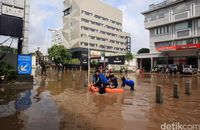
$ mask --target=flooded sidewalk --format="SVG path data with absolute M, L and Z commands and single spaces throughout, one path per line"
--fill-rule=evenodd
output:
M 176 75 L 154 74 L 144 74 L 138 75 L 134 73 L 126 74 L 115 74 L 118 78 L 119 84 L 121 84 L 120 77 L 125 76 L 135 81 L 135 91 L 130 91 L 130 87 L 125 87 L 124 93 L 116 94 L 118 93 L 107 93 L 103 95 L 90 92 L 84 85 L 87 72 L 82 71 L 49 71 L 46 77 L 37 76 L 31 88 L 29 89 L 22 87 L 22 89 L 16 87 L 0 85 L 0 129 L 3 130 L 159 130 L 164 123 L 169 124 L 177 122 L 184 124 L 200 124 L 200 76 L 194 75 Z M 155 104 L 156 85 L 161 85 L 163 88 L 163 104 Z M 172 92 L 174 83 L 178 84 L 180 88 L 180 98 L 178 99 L 173 98 Z M 191 86 L 191 95 L 185 95 L 185 82 L 189 82 Z

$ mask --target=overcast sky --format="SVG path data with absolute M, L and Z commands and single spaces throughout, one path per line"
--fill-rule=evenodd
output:
M 30 11 L 30 29 L 29 50 L 30 52 L 34 51 L 37 47 L 40 47 L 43 52 L 49 47 L 51 46 L 51 32 L 48 31 L 49 28 L 54 29 L 60 28 L 62 27 L 63 5 L 63 0 L 31 0 Z M 141 48 L 145 47 L 149 48 L 149 38 L 148 31 L 144 29 L 144 18 L 142 14 L 140 13 L 148 9 L 148 5 L 153 3 L 157 3 L 162 1 L 164 0 L 101 0 L 105 3 L 106 3 L 123 11 L 123 27 L 124 31 L 131 33 L 132 37 L 132 50 L 134 53 Z

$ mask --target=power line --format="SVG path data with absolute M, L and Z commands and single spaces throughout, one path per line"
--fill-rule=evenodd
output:
M 10 37 L 1 43 L 0 44 L 1 45 L 2 45 L 12 38 L 13 37 Z

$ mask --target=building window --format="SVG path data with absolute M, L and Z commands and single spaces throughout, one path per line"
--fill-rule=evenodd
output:
M 182 30 L 177 32 L 177 37 L 183 37 L 190 36 L 190 30 Z
M 189 21 L 185 22 L 179 23 L 175 25 L 175 31 L 181 30 L 185 29 L 192 28 L 192 21 Z
M 200 38 L 197 39 L 198 44 L 200 44 Z
M 97 45 L 95 44 L 90 43 L 90 47 L 95 47 Z
M 158 42 L 160 43 L 155 43 L 155 47 L 157 48 L 161 47 L 170 46 L 173 44 L 170 42 Z
M 101 19 L 101 16 L 96 15 L 93 17 L 100 19 Z
M 113 49 L 113 47 L 111 46 L 107 46 L 107 49 Z
M 64 16 L 65 16 L 69 15 L 72 11 L 72 6 L 68 8 L 64 11 Z
M 81 37 L 86 37 L 86 34 L 81 34 Z
M 185 40 L 180 40 L 175 42 L 176 45 L 182 45 L 193 44 L 193 39 L 187 39 Z
M 89 23 L 89 20 L 82 18 L 81 17 L 81 21 L 88 23 Z
M 107 21 L 110 19 L 102 17 L 102 20 Z
M 103 49 L 106 47 L 103 45 L 98 46 Z
M 81 45 L 88 46 L 88 43 L 84 42 L 81 42 Z
M 92 16 L 93 14 L 89 12 L 82 10 L 81 13 L 89 16 Z
M 111 43 L 115 43 L 115 41 L 114 40 L 110 40 Z
M 162 11 L 158 13 L 157 17 L 159 18 L 163 18 L 164 16 L 164 12 Z
M 95 39 L 95 37 L 93 36 L 89 37 L 92 39 Z
M 168 33 L 170 33 L 170 26 L 168 25 L 169 26 L 165 26 L 165 34 Z
M 200 20 L 199 18 L 197 24 L 198 28 L 200 28 Z

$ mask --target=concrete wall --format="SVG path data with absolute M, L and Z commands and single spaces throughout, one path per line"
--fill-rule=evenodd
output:
M 24 27 L 23 31 L 24 29 L 23 34 L 24 32 L 23 47 L 22 51 L 25 55 L 26 54 L 30 53 L 28 52 L 28 48 L 29 34 L 29 27 L 30 21 L 29 23 L 30 11 L 30 0 L 25 0 L 25 4 L 24 2 L 25 6 L 24 19 Z M 22 0 L 16 0 L 20 2 Z
M 15 17 L 19 17 L 23 18 L 24 22 L 23 29 L 23 37 L 24 35 L 23 42 L 23 47 L 22 52 L 25 54 L 29 53 L 28 52 L 28 46 L 29 30 L 29 16 L 30 4 L 30 0 L 0 0 L 0 15 L 3 14 L 2 11 L 4 11 L 4 13 L 6 15 L 14 16 Z M 2 8 L 2 6 L 4 6 L 4 10 Z
M 17 54 L 8 54 L 0 61 L 3 62 L 7 63 L 11 65 L 15 68 L 17 69 Z

